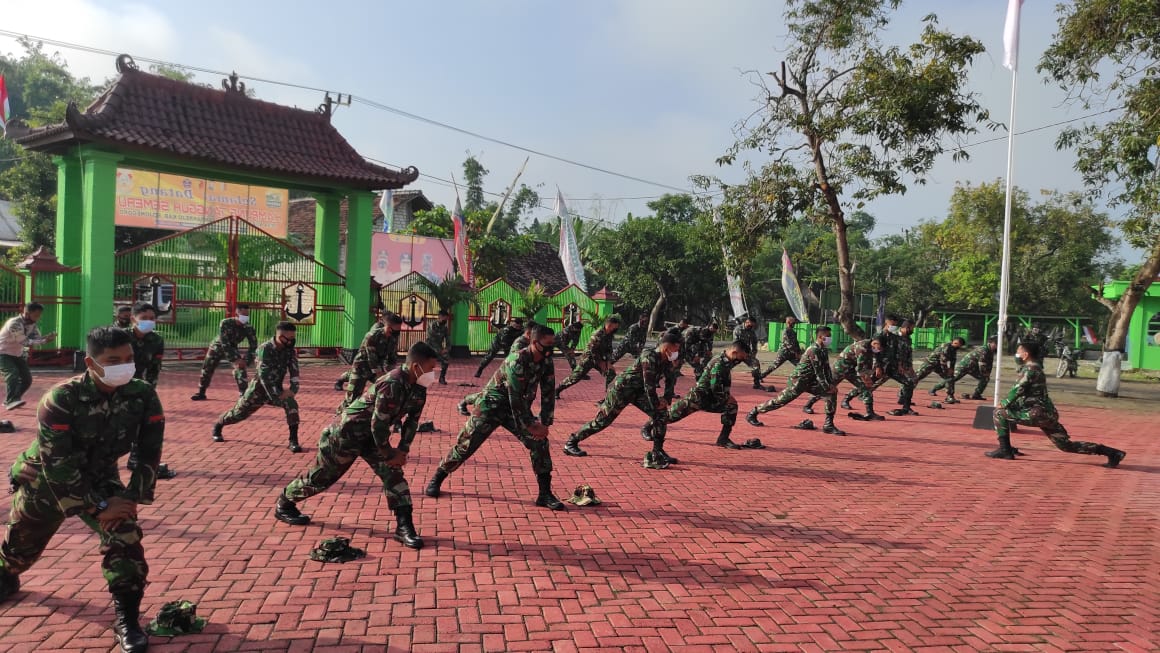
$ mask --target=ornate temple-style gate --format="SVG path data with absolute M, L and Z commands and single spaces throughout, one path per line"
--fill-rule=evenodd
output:
M 343 276 L 288 243 L 269 234 L 243 219 L 231 216 L 117 253 L 114 296 L 118 303 L 148 302 L 158 306 L 158 332 L 165 337 L 168 348 L 183 358 L 182 348 L 203 349 L 217 335 L 220 321 L 233 313 L 239 303 L 251 306 L 251 320 L 261 341 L 271 336 L 276 322 L 287 319 L 298 324 L 297 344 L 304 353 L 330 353 L 343 342 Z

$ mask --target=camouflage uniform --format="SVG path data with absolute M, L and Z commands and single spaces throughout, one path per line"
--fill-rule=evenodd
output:
M 789 378 L 786 387 L 777 397 L 760 404 L 753 409 L 753 413 L 764 413 L 776 410 L 786 405 L 805 392 L 826 398 L 825 412 L 827 423 L 831 422 L 837 407 L 837 386 L 829 364 L 828 351 L 822 344 L 814 343 L 806 349 Z
M 666 336 L 673 335 L 677 336 L 681 348 L 679 358 L 669 366 L 665 376 L 665 380 L 664 399 L 671 402 L 676 397 L 675 389 L 677 377 L 681 375 L 681 370 L 688 355 L 686 349 L 684 335 L 688 327 L 682 329 L 678 324 L 666 329 L 661 336 L 662 341 Z
M 475 376 L 479 377 L 490 362 L 501 355 L 505 357 L 511 352 L 512 345 L 523 332 L 523 327 L 510 324 L 505 325 L 501 327 L 492 323 L 498 330 L 488 352 L 481 362 Z
M 86 372 L 56 385 L 45 394 L 38 407 L 39 437 L 18 457 L 9 474 L 14 491 L 7 535 L 0 549 L 0 567 L 18 575 L 34 565 L 67 516 L 78 516 L 99 535 L 103 574 L 112 594 L 141 592 L 145 587 L 148 569 L 142 545 L 142 532 L 135 518 L 124 521 L 110 531 L 102 530 L 97 519 L 88 512 L 110 497 L 122 497 L 143 506 L 153 502 L 157 470 L 162 451 L 165 417 L 154 387 L 137 379 L 109 394 L 100 391 Z M 140 459 L 127 485 L 121 483 L 117 461 L 135 445 Z
M 396 453 L 389 440 L 393 424 L 401 423 L 401 434 L 397 449 L 408 453 L 417 431 L 418 421 L 426 400 L 426 389 L 408 381 L 409 366 L 405 365 L 380 376 L 365 394 L 345 408 L 337 422 L 323 430 L 313 466 L 284 489 L 283 496 L 290 501 L 297 502 L 322 492 L 341 479 L 358 458 L 362 458 L 381 480 L 391 510 L 412 504 L 409 487 L 401 468 L 385 464 Z
M 362 396 L 368 382 L 374 381 L 378 375 L 395 367 L 398 361 L 398 354 L 400 334 L 382 323 L 376 323 L 363 339 L 350 368 L 343 376 L 345 384 L 346 395 L 340 407 L 340 411 Z
M 980 397 L 988 384 L 996 354 L 986 343 L 975 348 L 957 362 L 953 375 L 934 386 L 933 391 L 942 390 L 945 386 L 948 396 L 954 396 L 956 383 L 969 374 L 978 380 L 973 396 Z
M 660 401 L 657 395 L 658 385 L 671 363 L 656 349 L 648 348 L 644 350 L 632 365 L 615 377 L 608 388 L 606 397 L 601 403 L 597 415 L 574 434 L 572 439 L 578 443 L 607 428 L 627 406 L 634 405 L 649 417 L 652 422 L 664 422 L 665 414 L 660 408 Z M 658 450 L 661 445 L 653 444 Z
M 750 353 L 747 359 L 742 362 L 749 366 L 752 370 L 753 382 L 755 386 L 759 385 L 761 376 L 760 363 L 758 356 L 758 339 L 756 330 L 745 326 L 744 322 L 737 325 L 734 330 L 733 335 L 733 340 L 744 342 L 747 346 Z
M 434 320 L 428 327 L 426 335 L 426 344 L 434 349 L 441 366 L 440 373 L 440 382 L 445 382 L 445 379 L 449 364 L 449 360 L 446 352 L 449 350 L 450 344 L 450 322 L 444 323 L 438 320 Z
M 131 341 L 136 369 L 134 377 L 145 381 L 151 385 L 156 387 L 163 361 L 165 345 L 163 337 L 155 332 L 151 332 L 140 335 L 134 329 L 130 329 Z
M 915 386 L 933 372 L 944 380 L 951 378 L 954 373 L 958 350 L 949 343 L 944 343 L 931 352 L 914 377 Z M 947 396 L 954 397 L 953 391 Z
M 875 369 L 880 366 L 880 355 L 875 353 L 871 347 L 872 339 L 865 339 L 851 343 L 841 351 L 833 365 L 833 375 L 835 387 L 846 379 L 853 387 L 853 391 L 859 395 L 864 404 L 867 416 L 874 413 L 873 391 Z M 810 408 L 823 397 L 815 394 L 806 404 L 806 408 Z
M 795 327 L 787 325 L 782 334 L 780 346 L 773 361 L 760 375 L 759 380 L 763 380 L 772 373 L 784 363 L 788 361 L 795 365 L 799 362 L 802 354 L 802 350 L 796 335 Z
M 576 349 L 578 348 L 583 328 L 583 324 L 579 322 L 573 322 L 563 329 L 559 343 L 561 351 L 563 352 L 570 368 L 575 368 L 577 363 Z
M 713 341 L 714 336 L 707 327 L 690 326 L 682 334 L 683 343 L 682 350 L 682 358 L 688 362 L 693 369 L 695 376 L 699 377 L 704 372 L 706 362 L 711 358 Z
M 910 368 L 912 355 L 908 339 L 884 329 L 879 333 L 883 338 L 884 345 L 882 354 L 880 358 L 882 376 L 877 379 L 871 391 L 876 390 L 891 378 L 904 387 L 911 381 L 904 371 Z M 855 387 L 844 396 L 843 404 L 848 404 L 860 391 Z
M 298 404 L 293 396 L 281 400 L 283 380 L 288 376 L 290 390 L 296 394 L 299 389 L 299 367 L 295 347 L 279 348 L 272 339 L 261 345 L 258 351 L 258 363 L 257 378 L 252 381 L 233 407 L 219 418 L 218 424 L 224 426 L 238 423 L 248 418 L 264 405 L 278 406 L 284 409 L 288 426 L 295 439 L 300 420 Z
M 643 349 L 646 343 L 648 334 L 647 326 L 643 326 L 638 323 L 634 323 L 627 328 L 626 336 L 618 345 L 613 354 L 611 362 L 614 363 L 627 354 L 634 356 L 639 356 Z
M 721 414 L 722 429 L 717 442 L 727 441 L 737 418 L 738 405 L 731 393 L 732 371 L 739 362 L 730 361 L 723 351 L 710 361 L 705 372 L 698 378 L 696 383 L 686 396 L 674 402 L 669 408 L 663 420 L 649 420 L 645 427 L 646 431 L 650 432 L 656 449 L 662 448 L 668 424 L 675 423 L 696 412 L 701 411 Z
M 218 335 L 207 350 L 200 377 L 198 394 L 204 394 L 208 388 L 220 362 L 224 360 L 235 364 L 241 357 L 238 347 L 243 340 L 248 341 L 249 349 L 245 357 L 246 366 L 253 363 L 257 343 L 256 332 L 251 324 L 243 324 L 235 318 L 227 318 L 220 323 Z M 235 369 L 233 374 L 239 393 L 244 393 L 248 383 L 248 376 L 245 368 Z
M 612 351 L 613 333 L 609 333 L 606 329 L 602 328 L 595 331 L 589 339 L 586 349 L 578 363 L 569 376 L 556 387 L 556 394 L 557 398 L 563 390 L 576 384 L 591 370 L 598 369 L 603 365 L 607 368 L 602 372 L 605 378 L 606 386 L 611 383 L 614 377 L 610 360 Z
M 553 468 L 547 439 L 537 440 L 531 436 L 528 426 L 536 420 L 530 409 L 539 391 L 540 395 L 540 423 L 550 427 L 554 418 L 554 362 L 550 356 L 537 363 L 530 348 L 511 352 L 480 393 L 475 394 L 473 402 L 480 415 L 472 415 L 461 430 L 456 443 L 443 458 L 439 465 L 439 471 L 445 475 L 453 472 L 472 456 L 500 425 L 513 434 L 530 451 L 532 467 L 537 476 L 550 474 Z

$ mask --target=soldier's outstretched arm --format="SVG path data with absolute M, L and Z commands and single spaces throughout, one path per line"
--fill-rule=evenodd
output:
M 158 381 L 160 372 L 163 364 L 164 354 L 164 341 L 162 340 L 159 350 L 155 353 L 154 357 L 150 360 L 143 374 L 145 380 L 152 385 L 156 386 Z
M 62 513 L 71 516 L 93 509 L 105 498 L 96 493 L 90 480 L 82 473 L 87 467 L 87 452 L 75 443 L 76 413 L 77 407 L 71 394 L 61 386 L 50 391 L 42 400 L 38 408 L 38 444 L 44 475 L 48 489 L 54 497 Z
M 402 410 L 403 398 L 395 384 L 385 383 L 375 385 L 376 391 L 374 409 L 371 419 L 371 435 L 377 449 L 381 451 L 389 449 L 390 429 Z M 402 430 L 405 436 L 407 426 L 405 423 Z M 414 432 L 410 437 L 414 438 Z
M 165 418 L 161 403 L 155 390 L 151 388 L 150 395 L 145 403 L 146 407 L 140 419 L 137 447 L 137 464 L 132 473 L 126 489 L 122 497 L 138 504 L 147 505 L 153 503 L 155 486 L 157 478 L 157 469 L 161 462 L 165 424 Z

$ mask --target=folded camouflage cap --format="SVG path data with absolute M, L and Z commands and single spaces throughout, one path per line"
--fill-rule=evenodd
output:
M 200 633 L 205 627 L 207 619 L 196 616 L 196 604 L 189 601 L 172 601 L 162 606 L 157 615 L 146 627 L 147 632 L 151 635 L 170 637 L 186 634 Z
M 811 419 L 806 419 L 791 428 L 803 430 L 817 430 L 814 424 Z
M 316 548 L 311 551 L 310 556 L 312 560 L 323 562 L 346 562 L 365 557 L 366 551 L 350 546 L 350 538 L 336 537 L 322 540 Z
M 929 404 L 930 409 L 931 408 L 937 409 L 941 409 L 943 408 L 943 404 L 937 401 L 934 401 Z
M 644 468 L 653 469 L 667 469 L 670 465 L 668 461 L 657 455 L 652 451 L 650 451 L 645 454 L 642 464 Z
M 576 487 L 573 495 L 568 500 L 569 502 L 579 506 L 598 505 L 602 502 L 596 496 L 594 490 L 590 485 L 585 484 Z
M 0 433 L 12 433 L 16 431 L 14 424 L 8 420 L 0 420 Z

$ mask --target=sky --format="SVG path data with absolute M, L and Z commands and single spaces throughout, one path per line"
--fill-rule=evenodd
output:
M 589 2 L 514 0 L 412 2 L 335 0 L 329 2 L 234 0 L 128 2 L 120 0 L 4 0 L 0 29 L 217 71 L 237 71 L 261 99 L 313 109 L 323 101 L 322 93 L 260 81 L 287 82 L 366 98 L 389 107 L 540 152 L 639 178 L 627 179 L 533 154 L 521 179 L 545 198 L 537 216 L 548 218 L 558 186 L 573 213 L 617 223 L 629 213 L 648 214 L 648 200 L 677 188 L 691 190 L 690 175 L 715 173 L 728 181 L 740 180 L 740 169 L 716 167 L 715 160 L 734 142 L 733 126 L 756 109 L 756 89 L 744 71 L 773 71 L 786 44 L 781 2 L 773 0 L 633 0 Z M 461 162 L 471 152 L 491 171 L 484 189 L 501 194 L 528 153 L 357 102 L 336 112 L 333 123 L 364 156 L 397 166 L 414 165 L 427 175 L 414 184 L 436 203 L 453 204 L 455 191 L 441 180 L 462 176 Z M 936 12 L 942 25 L 982 40 L 988 51 L 974 62 L 969 84 L 996 121 L 1008 123 L 1011 75 L 1001 64 L 1005 0 L 909 0 L 897 14 L 884 40 L 908 45 L 920 31 L 924 15 Z M 1004 139 L 971 147 L 969 162 L 938 161 L 925 186 L 913 186 L 905 196 L 877 199 L 865 207 L 879 221 L 874 236 L 897 233 L 919 221 L 943 217 L 956 184 L 993 181 L 1005 176 L 1007 145 Z M 1056 29 L 1055 0 L 1028 0 L 1024 3 L 1016 132 L 1073 119 L 1089 111 L 1067 104 L 1065 91 L 1043 81 L 1033 69 Z M 1014 182 L 1035 194 L 1042 189 L 1081 190 L 1071 154 L 1054 149 L 1059 126 L 1016 137 Z M 72 70 L 98 81 L 114 76 L 114 57 L 49 45 L 67 59 Z M 0 35 L 0 51 L 18 53 L 16 41 Z M 220 85 L 221 74 L 197 73 L 197 81 Z M 1134 263 L 1142 254 L 1124 246 L 1118 255 Z M 967 142 L 981 141 L 1005 134 L 983 131 Z

